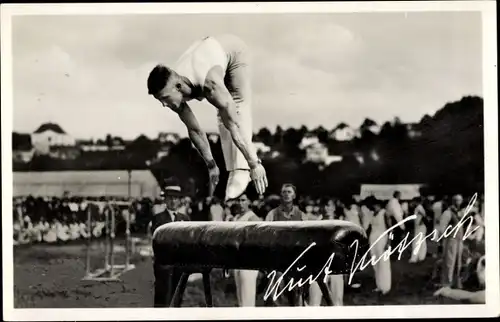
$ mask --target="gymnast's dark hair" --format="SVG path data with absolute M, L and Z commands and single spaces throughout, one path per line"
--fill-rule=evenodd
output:
M 164 88 L 171 73 L 169 69 L 165 66 L 161 65 L 157 65 L 150 73 L 147 81 L 148 91 L 148 95 L 154 95 L 161 91 Z

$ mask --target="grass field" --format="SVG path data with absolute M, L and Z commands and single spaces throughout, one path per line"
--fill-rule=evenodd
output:
M 119 282 L 100 282 L 82 281 L 85 271 L 85 245 L 35 245 L 16 248 L 14 252 L 14 304 L 16 308 L 97 308 L 152 307 L 153 299 L 153 273 L 151 259 L 138 256 L 131 258 L 137 268 L 124 274 Z M 381 297 L 372 292 L 375 287 L 372 269 L 360 272 L 358 278 L 362 286 L 357 289 L 345 288 L 344 305 L 408 305 L 431 304 L 451 304 L 455 302 L 432 296 L 435 288 L 430 279 L 434 260 L 429 257 L 425 262 L 417 264 L 409 264 L 407 259 L 392 262 L 392 290 L 388 295 Z M 215 307 L 231 307 L 236 306 L 235 286 L 232 278 L 222 279 L 220 271 L 213 271 L 212 288 Z M 187 307 L 203 307 L 205 302 L 201 279 L 188 284 L 183 303 Z M 263 305 L 262 294 L 258 294 L 257 306 Z M 95 265 L 103 264 L 102 255 Z M 94 250 L 96 257 L 100 250 Z

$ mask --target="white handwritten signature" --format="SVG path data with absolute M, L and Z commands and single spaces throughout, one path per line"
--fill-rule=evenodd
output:
M 408 242 L 409 233 L 408 232 L 401 242 L 393 249 L 389 246 L 378 259 L 374 254 L 366 263 L 368 255 L 373 247 L 383 238 L 389 234 L 397 227 L 409 221 L 417 218 L 416 215 L 409 216 L 388 229 L 377 238 L 370 246 L 357 264 L 353 259 L 349 275 L 349 286 L 354 275 L 357 271 L 364 270 L 369 264 L 376 265 L 381 259 L 388 260 L 396 251 L 399 253 L 398 260 L 400 260 L 403 252 L 414 242 L 416 242 L 416 246 L 413 252 L 417 254 L 423 242 L 430 237 L 437 242 L 449 237 L 453 234 L 453 238 L 456 238 L 460 228 L 464 226 L 468 220 L 468 225 L 462 239 L 465 240 L 479 228 L 477 227 L 471 230 L 473 223 L 473 218 L 467 215 L 471 210 L 477 199 L 477 194 L 474 194 L 459 221 L 454 227 L 448 225 L 440 237 L 436 237 L 440 234 L 436 228 L 429 234 L 424 237 L 421 232 Z M 297 281 L 291 276 L 286 285 L 279 291 L 279 287 L 288 273 L 292 270 L 294 266 L 308 250 L 315 246 L 315 241 L 309 245 L 285 271 L 276 279 L 278 272 L 275 270 L 270 272 L 267 277 L 271 279 L 264 295 L 264 301 L 273 293 L 272 299 L 275 301 L 286 291 L 291 291 L 297 287 L 302 287 L 307 284 L 310 285 L 317 281 L 320 276 L 323 276 L 323 281 L 325 284 L 329 276 L 334 272 L 329 269 L 335 255 L 333 252 L 316 276 L 309 275 L 304 281 L 301 277 Z M 354 258 L 357 258 L 359 246 L 359 241 L 355 240 L 350 247 L 356 247 Z M 302 272 L 306 267 L 306 265 L 296 268 L 296 272 Z

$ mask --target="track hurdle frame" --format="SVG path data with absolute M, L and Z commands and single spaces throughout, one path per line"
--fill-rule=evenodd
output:
M 115 230 L 116 222 L 115 224 L 116 213 L 115 204 L 107 204 L 103 210 L 105 217 L 105 235 L 104 246 L 105 250 L 104 263 L 104 267 L 91 272 L 91 255 L 92 235 L 93 231 L 92 226 L 92 215 L 90 207 L 87 210 L 87 225 L 89 229 L 89 233 L 87 236 L 87 245 L 85 270 L 86 272 L 83 280 L 98 281 L 120 281 L 120 276 L 129 271 L 135 269 L 135 265 L 130 262 L 131 239 L 130 224 L 130 208 L 126 220 L 125 256 L 126 256 L 124 264 L 115 264 L 114 257 L 114 250 Z

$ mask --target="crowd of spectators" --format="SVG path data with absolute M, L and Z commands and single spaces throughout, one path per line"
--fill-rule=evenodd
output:
M 37 197 L 30 196 L 14 198 L 13 204 L 14 244 L 40 243 L 44 242 L 48 243 L 65 242 L 85 238 L 89 235 L 88 224 L 88 213 L 92 212 L 92 236 L 96 238 L 102 236 L 102 232 L 105 225 L 105 210 L 107 205 L 114 205 L 117 212 L 115 229 L 117 235 L 124 233 L 123 222 L 130 218 L 130 229 L 133 234 L 139 235 L 148 233 L 148 225 L 154 215 L 162 210 L 163 204 L 161 199 L 134 199 L 110 197 L 66 197 L 62 198 L 50 197 Z M 366 216 L 363 211 L 362 200 L 357 196 L 345 199 L 330 198 L 314 199 L 306 196 L 301 198 L 296 202 L 298 206 L 306 215 L 306 220 L 321 220 L 336 219 L 347 220 L 363 226 Z M 429 232 L 437 225 L 439 218 L 451 204 L 451 197 L 437 198 L 433 196 L 419 197 L 409 200 L 400 200 L 399 196 L 384 202 L 384 206 L 391 212 L 395 212 L 399 220 L 416 213 Z M 217 197 L 194 200 L 189 197 L 183 197 L 181 211 L 195 221 L 215 220 L 220 221 L 232 220 L 231 203 L 224 205 Z M 262 197 L 251 200 L 250 209 L 260 218 L 265 219 L 270 210 L 276 208 L 280 203 L 280 196 L 272 195 L 266 198 Z M 484 240 L 484 215 L 481 197 L 469 211 L 474 217 L 475 224 L 479 227 L 471 237 L 480 240 Z M 411 223 L 404 227 L 403 233 L 410 232 L 415 228 Z
M 314 199 L 307 196 L 294 200 L 294 204 L 303 212 L 303 220 L 324 220 L 337 219 L 350 221 L 364 228 L 369 236 L 378 210 L 383 210 L 387 219 L 386 227 L 396 225 L 409 216 L 415 215 L 415 220 L 409 220 L 394 231 L 395 237 L 391 244 L 393 248 L 406 237 L 411 246 L 406 253 L 411 253 L 406 260 L 416 265 L 430 256 L 435 262 L 435 271 L 430 279 L 444 286 L 436 292 L 436 296 L 465 296 L 463 289 L 471 289 L 470 285 L 463 285 L 462 281 L 471 281 L 466 275 L 478 275 L 468 269 L 477 267 L 478 259 L 484 266 L 484 240 L 485 236 L 484 213 L 484 197 L 455 195 L 439 197 L 433 196 L 423 196 L 407 200 L 401 200 L 399 193 L 395 192 L 393 197 L 388 200 L 377 200 L 377 208 L 370 208 L 358 195 L 346 199 L 332 198 Z M 117 237 L 124 235 L 128 220 L 131 233 L 137 237 L 148 239 L 151 235 L 151 222 L 154 215 L 163 212 L 165 205 L 161 198 L 153 200 L 145 198 L 139 200 L 123 198 L 88 198 L 80 197 L 44 198 L 28 196 L 24 198 L 15 198 L 13 210 L 14 234 L 14 245 L 23 245 L 39 243 L 56 244 L 65 244 L 84 240 L 89 237 L 96 239 L 103 238 L 107 233 L 110 221 L 109 211 L 113 208 L 115 220 L 114 230 Z M 194 221 L 225 221 L 236 220 L 233 203 L 224 204 L 215 197 L 196 200 L 183 196 L 179 210 Z M 427 236 L 434 230 L 441 235 L 449 225 L 457 225 L 457 219 L 463 216 L 471 217 L 470 236 L 450 237 L 440 241 L 433 238 L 427 239 L 417 247 L 418 242 L 410 242 L 417 235 Z M 266 198 L 260 197 L 249 201 L 249 210 L 262 220 L 270 220 L 269 215 L 273 209 L 279 208 L 283 201 L 281 196 L 273 195 Z M 451 256 L 455 257 L 458 250 L 461 263 L 447 263 L 447 258 Z M 468 293 L 471 297 L 484 296 L 484 291 L 480 290 Z M 427 247 L 433 243 L 438 247 Z M 89 227 L 88 217 L 92 219 Z

